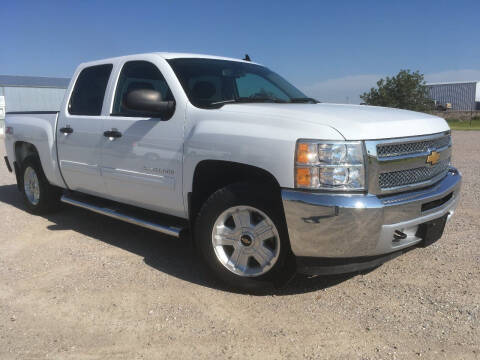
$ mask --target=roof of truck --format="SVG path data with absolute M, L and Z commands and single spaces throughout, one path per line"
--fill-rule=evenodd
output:
M 248 62 L 246 61 L 241 59 L 226 57 L 211 55 L 203 54 L 187 53 L 165 52 L 159 52 L 155 54 L 157 54 L 161 56 L 166 59 L 187 58 L 204 58 L 213 59 L 226 60 L 233 61 Z
M 168 59 L 187 58 L 198 58 L 213 59 L 233 61 L 240 62 L 246 62 L 248 63 L 259 64 L 252 61 L 247 61 L 240 59 L 225 57 L 211 55 L 201 54 L 188 53 L 172 52 L 153 52 L 149 53 L 145 53 L 133 54 L 118 57 L 102 59 L 91 61 L 85 62 L 80 65 L 87 66 L 100 63 L 121 61 L 122 59 L 145 55 L 156 55 L 168 60 Z

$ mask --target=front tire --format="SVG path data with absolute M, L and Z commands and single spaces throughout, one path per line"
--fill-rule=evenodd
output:
M 280 198 L 274 194 L 271 190 L 244 183 L 239 183 L 224 187 L 212 194 L 202 207 L 196 219 L 194 236 L 197 248 L 209 269 L 213 272 L 214 276 L 230 287 L 241 291 L 254 292 L 270 289 L 286 282 L 292 273 L 288 266 L 291 255 L 287 230 L 284 219 Z
M 61 194 L 60 189 L 49 184 L 41 167 L 40 161 L 34 156 L 29 156 L 24 160 L 22 165 L 21 182 L 20 186 L 24 202 L 29 211 L 34 214 L 42 214 L 50 212 L 58 208 Z

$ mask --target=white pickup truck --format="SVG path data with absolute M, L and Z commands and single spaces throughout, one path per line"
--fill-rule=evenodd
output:
M 358 271 L 376 266 L 418 245 L 427 245 L 440 238 L 446 222 L 453 213 L 459 199 L 461 176 L 450 164 L 452 143 L 449 127 L 443 119 L 422 113 L 379 107 L 317 103 L 268 68 L 249 61 L 202 55 L 174 53 L 151 53 L 109 59 L 81 64 L 75 72 L 60 109 L 51 112 L 7 113 L 5 138 L 8 168 L 14 171 L 27 208 L 34 213 L 53 210 L 60 201 L 178 237 L 182 230 L 189 229 L 200 256 L 217 277 L 229 285 L 244 290 L 256 289 L 279 283 L 294 271 L 317 275 Z

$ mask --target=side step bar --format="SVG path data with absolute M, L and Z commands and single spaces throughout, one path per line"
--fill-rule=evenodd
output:
M 75 206 L 89 210 L 93 212 L 108 216 L 122 221 L 140 226 L 146 228 L 172 236 L 179 238 L 182 229 L 177 227 L 171 226 L 166 226 L 158 224 L 148 221 L 140 219 L 130 215 L 123 214 L 115 210 L 103 207 L 98 206 L 82 201 L 77 200 L 67 196 L 68 195 L 64 195 L 60 198 L 62 202 Z

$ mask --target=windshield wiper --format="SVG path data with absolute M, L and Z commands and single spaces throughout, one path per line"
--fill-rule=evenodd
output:
M 268 98 L 261 98 L 239 97 L 241 98 L 231 99 L 225 100 L 211 103 L 210 106 L 222 106 L 226 104 L 241 103 L 269 103 L 267 102 L 276 103 L 313 103 L 315 104 L 320 102 L 315 99 L 307 97 L 301 98 L 292 98 L 288 101 L 280 99 Z
M 301 97 L 303 98 L 292 98 L 289 100 L 293 103 L 319 103 L 319 101 L 313 98 L 305 97 Z
M 279 99 L 267 98 L 257 98 L 239 97 L 241 98 L 231 99 L 225 100 L 211 103 L 210 105 L 214 106 L 217 105 L 222 105 L 236 103 L 263 103 L 267 102 L 278 103 L 288 103 L 288 101 L 283 100 Z

